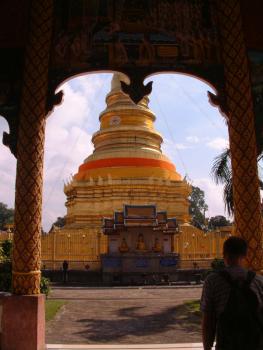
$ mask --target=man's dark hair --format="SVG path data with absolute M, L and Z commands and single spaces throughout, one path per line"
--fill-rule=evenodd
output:
M 223 247 L 223 255 L 226 256 L 227 256 L 231 259 L 233 259 L 246 256 L 247 254 L 247 242 L 243 239 L 239 237 L 233 236 L 232 236 L 225 241 Z

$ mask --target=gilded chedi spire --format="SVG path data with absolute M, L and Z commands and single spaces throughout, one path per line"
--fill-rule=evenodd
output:
M 80 167 L 78 172 L 74 178 L 78 180 L 85 180 L 98 177 L 105 178 L 110 176 L 113 178 L 125 178 L 143 177 L 148 178 L 149 176 L 160 177 L 164 179 L 179 180 L 181 179 L 174 166 L 167 157 L 162 154 L 161 145 L 163 141 L 161 136 L 154 128 L 155 115 L 148 107 L 149 100 L 146 96 L 136 105 L 129 97 L 121 91 L 121 80 L 128 83 L 126 76 L 120 73 L 115 73 L 112 78 L 111 89 L 106 98 L 107 107 L 100 115 L 100 130 L 93 135 L 92 140 L 94 147 L 94 153 L 88 157 Z
M 188 204 L 188 197 L 190 190 L 189 185 L 181 178 L 172 162 L 161 151 L 162 137 L 154 128 L 155 116 L 148 106 L 149 101 L 148 97 L 144 97 L 137 105 L 121 90 L 121 80 L 128 82 L 126 77 L 119 73 L 115 73 L 112 80 L 111 89 L 106 98 L 106 109 L 99 115 L 100 129 L 93 134 L 92 141 L 94 145 L 94 152 L 86 158 L 71 181 L 65 186 L 64 190 L 67 197 L 66 207 L 67 207 L 66 228 L 87 228 L 96 234 L 101 228 L 101 221 L 103 217 L 111 217 L 114 211 L 122 211 L 125 204 L 138 205 L 156 204 L 159 211 L 167 211 L 169 217 L 176 217 L 180 223 L 189 221 Z

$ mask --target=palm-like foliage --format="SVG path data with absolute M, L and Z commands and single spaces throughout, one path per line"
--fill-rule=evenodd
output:
M 212 168 L 211 172 L 214 180 L 217 184 L 223 184 L 223 197 L 225 205 L 228 215 L 233 215 L 234 211 L 233 191 L 232 176 L 231 159 L 230 154 L 230 150 L 226 149 L 220 154 L 215 158 Z M 260 188 L 263 190 L 263 182 L 259 179 Z M 258 158 L 258 160 L 262 159 L 262 153 Z
M 227 149 L 220 154 L 215 158 L 212 168 L 211 172 L 214 180 L 217 184 L 221 184 L 224 186 L 223 189 L 223 195 L 225 206 L 226 209 L 229 215 L 233 214 L 234 207 L 233 202 L 232 176 L 232 172 L 230 160 L 230 151 L 231 150 Z

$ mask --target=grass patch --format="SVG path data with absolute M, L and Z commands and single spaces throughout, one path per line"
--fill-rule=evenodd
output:
M 175 309 L 175 319 L 176 323 L 180 325 L 186 332 L 195 332 L 199 333 L 201 330 L 201 317 L 200 304 L 200 300 L 189 300 L 180 305 L 178 305 Z
M 46 300 L 45 309 L 45 314 L 46 320 L 47 322 L 51 320 L 55 317 L 56 314 L 60 309 L 66 302 L 62 300 Z
M 192 300 L 185 302 L 185 306 L 186 306 L 188 312 L 193 314 L 197 316 L 201 316 L 200 304 L 200 300 Z

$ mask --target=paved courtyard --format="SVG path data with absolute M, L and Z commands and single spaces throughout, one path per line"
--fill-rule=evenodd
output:
M 105 288 L 101 289 L 91 288 L 54 288 L 49 299 L 65 299 L 66 303 L 57 314 L 54 319 L 47 323 L 46 342 L 50 344 L 62 343 L 67 344 L 149 344 L 188 343 L 201 341 L 200 324 L 200 317 L 193 313 L 186 315 L 184 302 L 195 299 L 199 299 L 201 294 L 201 287 L 184 287 L 180 288 L 168 287 L 166 288 Z

